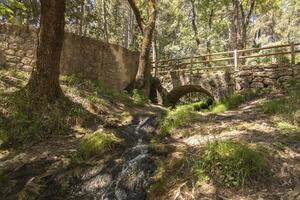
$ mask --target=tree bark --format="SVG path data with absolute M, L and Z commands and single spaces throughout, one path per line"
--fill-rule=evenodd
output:
M 192 28 L 194 32 L 194 36 L 197 46 L 198 47 L 199 47 L 201 43 L 199 38 L 198 35 L 198 31 L 196 23 L 196 15 L 195 4 L 195 0 L 190 0 L 191 7 L 192 17 L 191 15 Z
M 105 41 L 109 42 L 107 41 L 109 41 L 109 37 L 107 23 L 107 15 L 106 4 L 105 0 L 102 0 L 102 11 L 103 25 L 104 37 Z
M 64 35 L 64 25 L 65 21 L 64 17 L 65 9 L 65 0 L 41 0 L 41 24 L 40 28 L 38 45 L 37 50 L 37 56 L 36 67 L 34 67 L 29 81 L 27 86 L 32 107 L 34 107 L 43 103 L 47 103 L 51 102 L 63 94 L 59 82 L 59 67 Z
M 133 11 L 136 18 L 137 23 L 141 32 L 143 33 L 144 30 L 143 25 L 144 24 L 143 20 L 141 16 L 141 14 L 139 10 L 135 1 L 136 0 L 128 0 L 128 2 L 131 7 L 132 11 Z M 149 0 L 152 1 L 154 0 Z
M 139 25 L 141 30 L 143 34 L 142 44 L 141 47 L 139 61 L 139 65 L 137 74 L 136 74 L 134 86 L 135 88 L 143 91 L 146 96 L 149 96 L 150 90 L 150 84 L 151 68 L 148 61 L 150 52 L 152 39 L 154 30 L 155 30 L 156 16 L 156 0 L 148 0 L 147 2 L 148 20 L 147 24 L 143 27 L 143 21 L 141 17 L 141 15 L 134 1 L 135 0 L 128 0 L 128 1 L 131 6 L 136 18 L 137 22 Z

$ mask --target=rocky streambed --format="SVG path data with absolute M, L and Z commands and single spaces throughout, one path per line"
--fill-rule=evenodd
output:
M 149 142 L 155 135 L 157 130 L 158 124 L 156 117 L 145 117 L 133 119 L 131 124 L 116 129 L 118 136 L 126 141 L 130 145 L 126 148 L 108 154 L 100 157 L 96 157 L 80 164 L 74 165 L 63 154 L 72 151 L 78 144 L 74 139 L 73 144 L 71 138 L 66 138 L 52 143 L 49 141 L 31 148 L 31 151 L 20 153 L 5 159 L 0 162 L 1 177 L 0 194 L 0 199 L 94 199 L 121 200 L 141 200 L 147 198 L 147 190 L 151 183 L 151 178 L 155 174 L 156 166 L 153 156 L 149 150 Z M 60 144 L 70 142 L 69 148 L 59 150 Z M 49 144 L 49 149 L 45 148 Z

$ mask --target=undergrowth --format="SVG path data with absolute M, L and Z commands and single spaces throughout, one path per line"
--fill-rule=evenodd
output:
M 271 115 L 276 116 L 293 125 L 300 127 L 300 83 L 295 81 L 289 89 L 287 94 L 279 98 L 271 100 L 263 104 L 263 109 L 265 113 Z
M 192 105 L 182 105 L 184 106 L 179 106 L 172 110 L 168 110 L 164 117 L 162 119 L 160 123 L 160 130 L 161 136 L 166 136 L 169 132 L 175 128 L 176 128 L 187 125 L 192 122 L 193 117 L 194 109 Z
M 145 105 L 145 104 L 149 103 L 149 99 L 140 91 L 136 89 L 133 90 L 132 98 L 135 103 L 139 105 Z
M 202 154 L 197 158 L 194 166 L 195 170 L 199 183 L 200 183 L 208 179 L 212 179 L 217 182 L 225 186 L 230 187 L 234 187 L 241 186 L 247 184 L 256 179 L 260 176 L 265 167 L 265 161 L 263 155 L 257 151 L 252 149 L 244 144 L 232 141 L 217 141 L 208 145 Z
M 30 113 L 29 99 L 25 91 L 18 91 L 20 92 L 8 93 L 1 93 L 0 106 L 1 110 L 0 115 L 0 147 L 6 147 L 18 145 L 25 143 L 32 142 L 55 135 L 64 135 L 70 133 L 72 127 L 77 125 L 81 126 L 85 126 L 94 121 L 95 116 L 88 112 L 80 104 L 76 104 L 65 98 L 60 98 L 56 101 L 46 106 L 37 113 Z
M 246 90 L 238 93 L 235 93 L 231 95 L 212 105 L 210 109 L 213 113 L 221 113 L 226 111 L 229 110 L 238 108 L 240 105 L 260 95 L 261 95 L 261 91 L 250 90 Z
M 86 160 L 94 156 L 101 155 L 102 155 L 107 152 L 111 151 L 116 148 L 117 145 L 121 143 L 121 140 L 113 134 L 111 133 L 106 133 L 102 131 L 96 131 L 96 132 L 82 140 L 80 143 L 79 148 L 76 155 L 76 159 L 80 161 L 81 160 Z

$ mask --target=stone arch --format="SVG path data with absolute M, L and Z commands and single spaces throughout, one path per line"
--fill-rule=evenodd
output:
M 215 98 L 210 92 L 199 85 L 182 85 L 184 86 L 180 86 L 173 89 L 167 94 L 166 99 L 167 102 L 164 103 L 170 106 L 175 106 L 181 97 L 185 96 L 186 94 L 194 92 L 198 92 L 203 93 L 210 97 L 214 100 L 215 100 Z

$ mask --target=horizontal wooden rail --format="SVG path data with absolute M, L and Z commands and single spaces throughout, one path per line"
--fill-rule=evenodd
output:
M 267 46 L 265 47 L 248 49 L 214 53 L 195 56 L 181 58 L 177 58 L 166 60 L 162 60 L 155 62 L 151 62 L 153 69 L 158 67 L 161 69 L 166 69 L 172 67 L 172 66 L 177 67 L 201 64 L 208 66 L 209 63 L 223 61 L 233 61 L 235 69 L 238 70 L 239 60 L 247 59 L 252 58 L 266 57 L 280 55 L 284 55 L 291 54 L 291 63 L 294 64 L 295 62 L 295 54 L 300 52 L 300 50 L 296 50 L 295 46 L 300 45 L 300 43 L 292 43 L 290 44 L 279 45 L 273 46 Z M 285 51 L 270 53 L 259 54 L 253 55 L 245 55 L 246 53 L 264 50 L 279 49 L 282 48 L 291 48 L 287 51 Z M 190 67 L 187 69 L 174 69 L 171 71 L 187 71 L 197 69 L 199 69 Z M 232 55 L 232 57 L 217 58 L 213 59 L 210 57 L 217 56 L 221 55 Z M 159 72 L 155 69 L 155 73 L 164 73 L 164 71 Z M 216 68 L 214 67 L 209 67 L 208 69 Z M 201 69 L 205 69 L 203 66 Z

